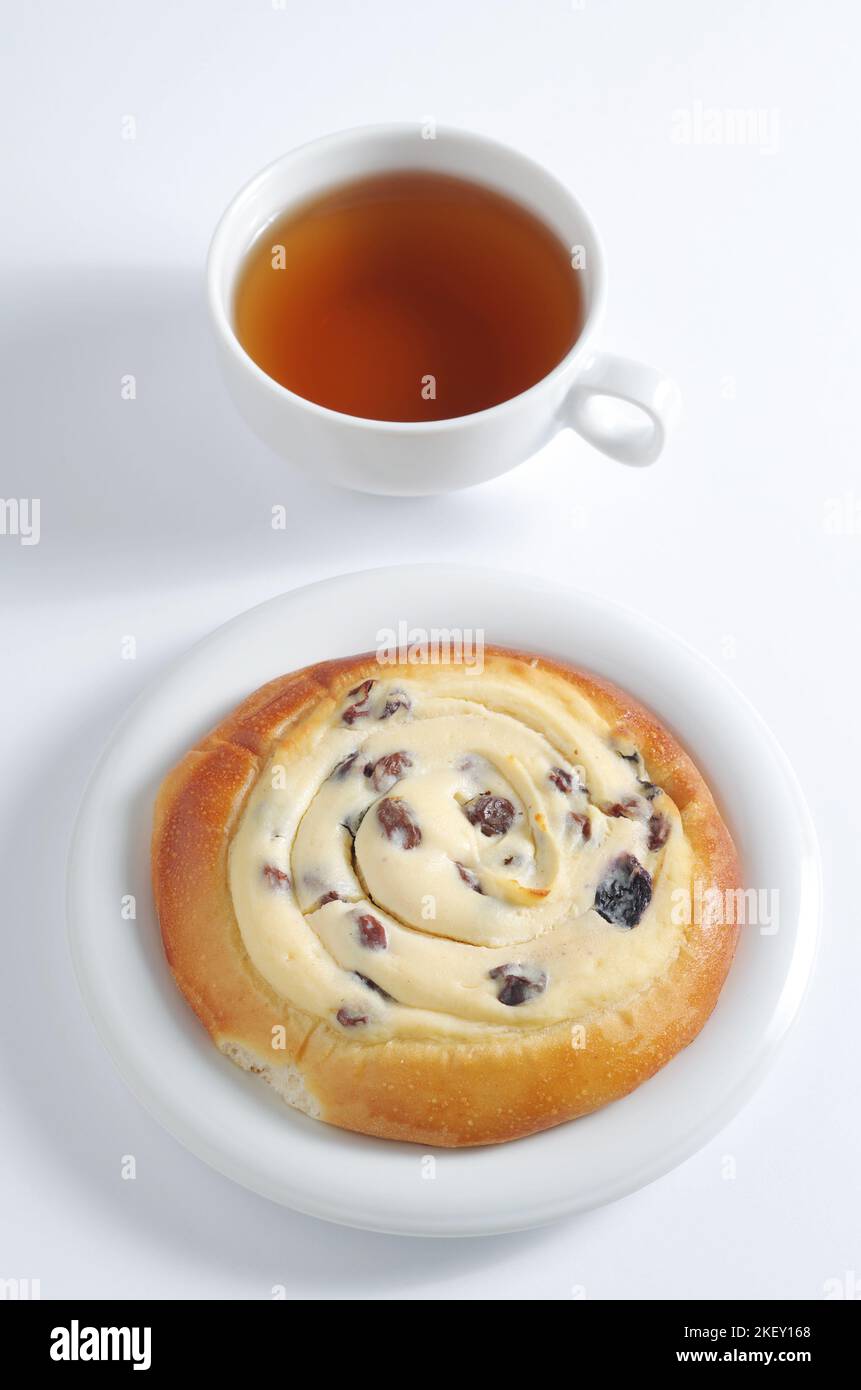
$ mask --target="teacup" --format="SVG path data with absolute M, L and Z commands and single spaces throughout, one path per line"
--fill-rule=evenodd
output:
M 221 364 L 231 397 L 248 424 L 277 454 L 319 478 L 352 489 L 388 495 L 429 495 L 474 485 L 504 473 L 525 461 L 564 428 L 571 428 L 612 459 L 638 467 L 656 460 L 681 408 L 677 384 L 659 370 L 595 348 L 594 341 L 604 306 L 606 283 L 604 255 L 592 222 L 575 198 L 551 174 L 525 156 L 484 136 L 444 127 L 395 124 L 357 128 L 315 140 L 279 158 L 246 184 L 229 205 L 216 228 L 208 259 L 208 298 Z M 490 408 L 452 418 L 405 423 L 347 415 L 305 399 L 267 375 L 241 346 L 233 326 L 233 294 L 248 248 L 264 228 L 283 213 L 346 181 L 402 168 L 452 174 L 493 188 L 535 212 L 572 252 L 572 272 L 581 276 L 585 313 L 582 329 L 570 351 L 536 385 Z

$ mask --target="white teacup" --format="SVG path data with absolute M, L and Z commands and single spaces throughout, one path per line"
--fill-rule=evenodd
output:
M 208 258 L 208 297 L 221 362 L 230 393 L 250 427 L 280 455 L 318 477 L 349 488 L 389 495 L 427 495 L 470 486 L 504 473 L 526 459 L 568 426 L 611 458 L 637 467 L 655 461 L 679 412 L 680 396 L 676 383 L 656 369 L 594 349 L 594 338 L 604 307 L 606 280 L 603 251 L 592 223 L 578 202 L 554 177 L 525 156 L 483 136 L 444 127 L 432 131 L 409 123 L 358 128 L 321 138 L 281 157 L 252 179 L 231 202 L 216 228 Z M 304 399 L 269 377 L 242 348 L 233 328 L 232 301 L 239 268 L 255 237 L 278 215 L 341 182 L 400 168 L 445 172 L 480 182 L 510 196 L 537 213 L 572 250 L 572 272 L 583 276 L 585 319 L 580 336 L 566 356 L 537 385 L 498 405 L 466 416 L 425 422 L 380 421 L 343 414 Z M 614 410 L 608 399 L 637 409 Z

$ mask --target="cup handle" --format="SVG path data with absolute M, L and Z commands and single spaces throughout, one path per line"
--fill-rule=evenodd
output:
M 677 421 L 681 411 L 681 393 L 676 382 L 658 370 L 626 358 L 607 353 L 598 353 L 589 360 L 579 374 L 565 403 L 565 422 L 592 445 L 613 459 L 632 466 L 644 466 L 653 463 L 662 451 L 668 434 Z M 637 408 L 642 418 L 638 424 L 622 424 L 599 420 L 595 405 L 601 397 L 621 401 Z

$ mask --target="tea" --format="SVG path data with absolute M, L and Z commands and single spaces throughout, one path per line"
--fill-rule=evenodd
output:
M 242 347 L 270 377 L 304 398 L 343 413 L 387 421 L 427 421 L 471 414 L 512 398 L 541 380 L 576 343 L 585 317 L 579 276 L 562 241 L 534 214 L 510 198 L 481 185 L 452 176 L 406 170 L 365 177 L 337 187 L 270 222 L 251 247 L 239 274 L 234 301 L 234 327 Z

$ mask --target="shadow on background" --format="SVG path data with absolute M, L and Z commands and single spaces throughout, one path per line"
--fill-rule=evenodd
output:
M 207 316 L 202 272 L 82 269 L 10 287 L 0 342 L 0 367 L 7 390 L 2 494 L 41 499 L 41 542 L 37 549 L 3 546 L 0 562 L 27 577 L 19 600 L 33 601 L 55 594 L 58 584 L 80 595 L 142 586 L 155 593 L 227 573 L 275 570 L 273 590 L 287 588 L 312 565 L 323 574 L 373 566 L 379 557 L 374 539 L 385 533 L 389 548 L 401 538 L 404 559 L 416 559 L 416 522 L 427 539 L 427 559 L 440 558 L 445 547 L 471 542 L 493 505 L 486 489 L 427 499 L 385 499 L 336 489 L 281 461 L 249 431 L 229 400 L 219 374 Z M 272 530 L 272 506 L 287 508 L 287 530 Z M 123 399 L 123 377 L 134 376 L 135 399 Z

